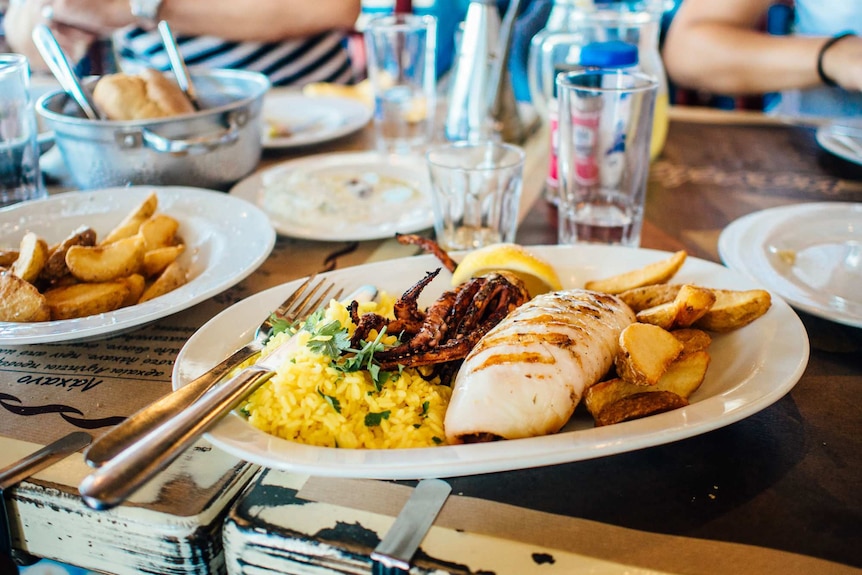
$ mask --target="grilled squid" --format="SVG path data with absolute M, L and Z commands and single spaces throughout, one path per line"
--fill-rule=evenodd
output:
M 601 379 L 611 369 L 621 330 L 636 320 L 633 311 L 616 296 L 584 290 L 570 290 L 540 295 L 516 309 L 481 339 L 466 358 L 454 382 L 452 396 L 445 418 L 445 431 L 449 444 L 530 437 L 558 432 L 566 424 L 586 389 Z

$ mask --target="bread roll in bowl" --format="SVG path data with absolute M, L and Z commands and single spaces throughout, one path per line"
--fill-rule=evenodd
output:
M 153 119 L 191 113 L 196 111 L 190 101 L 175 82 L 167 78 L 160 72 L 149 68 L 136 75 L 131 75 L 122 73 L 106 75 L 99 79 L 94 88 L 93 97 L 95 102 L 107 119 L 118 121 Z

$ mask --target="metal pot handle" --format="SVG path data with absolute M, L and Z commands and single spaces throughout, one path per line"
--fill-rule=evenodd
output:
M 220 132 L 192 138 L 176 140 L 159 135 L 146 128 L 142 128 L 135 132 L 127 132 L 118 135 L 122 146 L 126 148 L 131 148 L 143 145 L 157 152 L 175 155 L 192 155 L 206 153 L 221 147 L 234 144 L 238 140 L 240 130 L 248 120 L 248 111 L 240 110 L 227 115 L 227 128 Z

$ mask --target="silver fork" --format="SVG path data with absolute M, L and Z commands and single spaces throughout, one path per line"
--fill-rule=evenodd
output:
M 197 400 L 142 437 L 132 442 L 126 442 L 117 455 L 83 480 L 79 486 L 79 490 L 85 502 L 94 509 L 106 509 L 119 504 L 146 482 L 172 462 L 210 427 L 237 406 L 245 398 L 273 375 L 282 362 L 276 362 L 277 358 L 284 355 L 293 342 L 293 337 L 278 345 L 269 355 L 244 368 L 237 374 L 213 387 Z M 326 280 L 321 280 L 318 287 L 326 282 L 328 286 L 323 290 L 320 298 L 305 298 L 314 302 L 298 309 L 298 314 L 310 314 L 319 307 L 325 295 L 330 293 L 334 287 Z M 334 297 L 341 298 L 340 289 Z
M 313 312 L 326 302 L 334 286 L 330 285 L 320 293 L 324 280 L 314 283 L 315 276 L 312 275 L 287 297 L 277 310 L 265 318 L 255 331 L 254 339 L 205 373 L 181 388 L 163 397 L 132 415 L 97 439 L 85 453 L 85 459 L 90 466 L 99 467 L 117 455 L 129 444 L 139 439 L 197 400 L 235 367 L 260 352 L 272 335 L 276 322 L 280 320 L 291 323 Z M 335 297 L 340 297 L 341 291 Z

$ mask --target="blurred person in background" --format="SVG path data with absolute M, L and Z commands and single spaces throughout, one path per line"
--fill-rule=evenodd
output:
M 313 82 L 353 83 L 354 77 L 347 48 L 347 33 L 356 22 L 360 6 L 359 0 L 258 0 L 249 3 L 223 0 L 11 0 L 4 21 L 6 37 L 11 48 L 28 56 L 34 68 L 45 67 L 30 38 L 35 24 L 46 23 L 51 27 L 70 59 L 77 63 L 98 38 L 111 37 L 117 63 L 123 71 L 133 73 L 144 66 L 164 71 L 171 68 L 156 26 L 158 20 L 166 20 L 171 26 L 188 67 L 243 69 L 265 73 L 274 86 L 300 86 Z
M 769 111 L 784 115 L 849 117 L 862 115 L 862 37 L 862 0 L 796 0 L 793 5 L 794 18 L 787 35 L 774 35 L 763 31 L 764 18 L 776 0 L 683 0 L 675 15 L 665 38 L 663 56 L 667 72 L 672 81 L 680 86 L 719 94 L 742 95 L 780 93 Z

